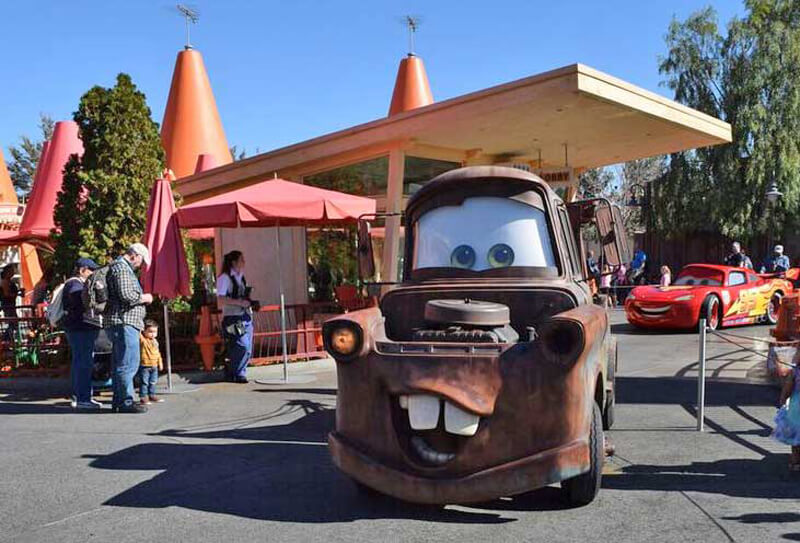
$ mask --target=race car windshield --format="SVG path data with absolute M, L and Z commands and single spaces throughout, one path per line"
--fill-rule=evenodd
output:
M 720 271 L 712 269 L 699 267 L 688 267 L 681 271 L 673 284 L 677 286 L 721 286 L 725 275 Z
M 420 216 L 415 229 L 413 269 L 454 268 L 463 270 L 482 271 L 513 267 L 542 268 L 554 268 L 556 264 L 548 225 L 544 210 L 510 199 L 494 197 L 473 197 L 465 199 L 460 205 L 435 208 Z

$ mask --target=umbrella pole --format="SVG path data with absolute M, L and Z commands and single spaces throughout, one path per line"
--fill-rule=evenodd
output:
M 172 388 L 171 355 L 170 333 L 169 328 L 168 306 L 167 304 L 168 300 L 164 300 L 163 306 L 164 318 L 164 329 L 166 345 L 167 378 L 168 390 L 172 393 Z
M 280 223 L 276 229 L 276 237 L 278 268 L 279 289 L 280 297 L 281 340 L 283 365 L 284 382 L 289 382 L 288 367 L 288 353 L 286 331 L 286 323 L 285 300 L 282 278 L 282 266 L 280 232 Z

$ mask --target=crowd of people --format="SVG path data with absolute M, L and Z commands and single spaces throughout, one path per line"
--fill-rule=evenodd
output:
M 112 413 L 146 413 L 149 404 L 163 402 L 157 391 L 159 372 L 163 370 L 163 361 L 158 342 L 158 323 L 146 318 L 146 307 L 153 302 L 153 295 L 143 291 L 136 271 L 150 263 L 150 252 L 144 244 L 134 243 L 109 265 L 102 267 L 89 258 L 78 258 L 73 274 L 63 285 L 60 295 L 60 308 L 63 314 L 58 324 L 65 330 L 71 354 L 72 407 L 77 410 L 94 410 L 102 408 L 102 404 L 94 399 L 92 380 L 96 345 L 107 337 L 111 344 Z M 234 383 L 248 383 L 246 372 L 252 352 L 253 332 L 252 311 L 258 308 L 258 302 L 251 299 L 251 290 L 244 276 L 245 256 L 238 250 L 225 255 L 222 272 L 217 279 L 218 304 L 223 316 L 221 327 L 226 343 L 227 364 L 225 377 Z M 134 378 L 139 375 L 139 398 L 136 402 Z
M 774 246 L 772 254 L 765 259 L 758 269 L 759 273 L 775 273 L 786 272 L 791 266 L 789 257 L 784 254 L 784 249 L 783 245 L 778 244 Z M 731 253 L 725 258 L 723 263 L 729 266 L 747 268 L 755 271 L 755 266 L 745 250 L 738 241 L 734 241 L 731 246 Z

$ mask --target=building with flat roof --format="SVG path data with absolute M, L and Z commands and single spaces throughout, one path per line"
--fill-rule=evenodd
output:
M 731 125 L 579 63 L 439 102 L 434 103 L 421 59 L 411 54 L 400 64 L 389 116 L 178 179 L 177 189 L 188 203 L 277 176 L 286 179 L 374 197 L 382 211 L 402 211 L 407 197 L 437 174 L 466 165 L 510 165 L 537 172 L 567 200 L 574 196 L 581 171 L 640 158 L 731 142 Z M 271 260 L 275 237 L 243 232 L 227 232 L 217 236 L 217 254 L 238 247 L 249 253 L 257 252 L 265 265 Z M 383 282 L 398 279 L 402 231 L 399 218 L 387 219 L 380 268 Z M 305 270 L 306 258 L 304 229 L 283 229 L 281 240 L 293 256 L 291 262 Z M 290 302 L 304 303 L 305 281 L 296 276 L 294 289 L 290 289 Z M 261 298 L 268 301 L 273 290 L 271 284 Z

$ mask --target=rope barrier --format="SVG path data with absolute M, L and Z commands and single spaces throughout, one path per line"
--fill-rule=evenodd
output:
M 780 344 L 784 346 L 795 345 L 800 345 L 800 341 L 779 342 L 768 339 L 743 336 L 709 329 L 708 332 L 719 337 L 725 341 L 734 345 L 745 351 L 761 356 L 766 359 L 769 359 L 769 355 L 757 350 L 749 348 L 725 337 L 726 335 L 732 337 L 742 339 L 753 340 L 759 342 L 768 343 L 772 345 L 776 345 Z M 775 362 L 779 364 L 793 368 L 796 368 L 795 364 L 784 362 L 776 357 Z

